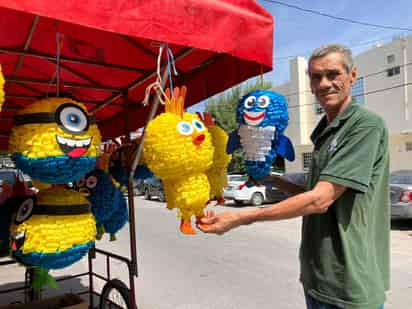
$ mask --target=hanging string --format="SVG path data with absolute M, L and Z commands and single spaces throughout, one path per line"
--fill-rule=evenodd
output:
M 263 72 L 263 66 L 264 65 L 260 64 L 260 81 L 261 87 L 262 89 L 264 85 Z
M 169 79 L 169 84 L 171 91 L 172 95 L 173 98 L 174 94 L 174 91 L 172 91 L 174 89 L 173 85 L 172 70 L 170 69 L 173 69 L 173 73 L 176 77 L 178 75 L 175 65 L 174 58 L 173 54 L 171 50 L 168 46 L 166 46 L 167 50 L 167 67 Z
M 60 59 L 61 49 L 63 42 L 61 39 L 61 35 L 58 31 L 56 35 L 57 52 L 56 63 L 57 67 L 56 74 L 56 96 L 59 97 L 60 91 Z
M 163 52 L 166 48 L 166 59 L 167 61 L 166 68 L 168 75 L 170 88 L 173 89 L 173 85 L 172 74 L 176 76 L 178 75 L 175 65 L 174 58 L 173 54 L 170 48 L 165 44 L 160 44 L 159 48 L 159 52 L 157 60 L 157 67 L 156 74 L 157 76 L 155 81 L 149 85 L 147 87 L 145 91 L 145 97 L 143 101 L 143 105 L 146 106 L 149 104 L 149 100 L 151 91 L 154 90 L 160 101 L 164 106 L 165 102 L 166 94 L 162 88 L 161 63 Z M 173 96 L 173 91 L 171 91 L 171 92 Z
M 56 32 L 56 69 L 52 76 L 47 88 L 46 97 L 48 99 L 49 95 L 50 88 L 54 80 L 56 79 L 56 96 L 59 97 L 60 91 L 60 60 L 61 50 L 63 46 L 63 39 L 64 35 L 58 32 Z

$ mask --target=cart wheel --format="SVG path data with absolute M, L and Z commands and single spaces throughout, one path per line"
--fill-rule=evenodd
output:
M 100 298 L 100 302 L 99 309 L 132 309 L 131 304 L 130 295 L 130 291 L 124 283 L 117 279 L 112 279 L 105 284 L 102 291 Z

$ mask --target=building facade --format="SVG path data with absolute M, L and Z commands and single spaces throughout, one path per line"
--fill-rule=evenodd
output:
M 352 89 L 352 95 L 357 103 L 378 114 L 384 119 L 389 131 L 390 154 L 391 158 L 390 165 L 391 171 L 402 169 L 412 169 L 412 36 L 397 38 L 386 44 L 372 48 L 354 57 L 354 61 L 358 71 L 358 78 Z M 310 135 L 316 125 L 323 115 L 322 109 L 315 98 L 311 93 L 309 80 L 307 72 L 307 62 L 302 56 L 290 60 L 290 79 L 287 83 L 274 87 L 274 91 L 284 94 L 288 100 L 290 121 L 286 133 L 295 146 L 296 158 L 294 162 L 285 162 L 286 172 L 302 171 L 308 168 L 311 160 L 313 147 L 310 139 Z

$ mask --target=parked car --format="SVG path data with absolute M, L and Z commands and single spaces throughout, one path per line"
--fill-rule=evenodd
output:
M 233 175 L 228 175 L 228 186 L 224 190 L 223 194 L 224 198 L 230 200 L 234 200 L 236 205 L 241 205 L 245 203 L 249 203 L 254 206 L 259 206 L 265 203 L 271 203 L 280 201 L 286 198 L 286 194 L 281 191 L 274 186 L 270 183 L 265 183 L 261 186 L 245 186 L 248 179 L 248 175 L 231 174 Z
M 144 194 L 144 181 L 143 179 L 139 179 L 134 181 L 134 194 L 135 196 L 139 196 Z
M 16 177 L 18 176 L 18 171 L 14 169 L 0 169 L 0 204 L 2 204 L 9 196 L 12 192 L 11 193 L 12 188 L 16 181 Z M 28 188 L 32 190 L 36 194 L 38 190 L 34 188 L 31 180 L 29 176 L 25 175 L 22 175 L 23 179 L 27 184 Z M 8 190 L 7 191 L 6 186 L 8 186 Z
M 391 173 L 390 178 L 390 192 L 391 214 L 391 219 L 412 219 L 412 170 L 399 170 Z
M 257 186 L 247 187 L 245 182 L 249 179 L 247 175 L 233 174 L 228 176 L 228 185 L 224 191 L 224 199 L 234 200 L 235 204 L 240 205 L 245 203 L 249 203 L 255 206 L 258 206 L 264 203 L 275 203 L 286 199 L 289 195 L 276 188 L 271 182 L 264 182 L 262 186 L 258 187 Z M 280 176 L 293 183 L 300 185 L 304 187 L 307 179 L 307 172 L 297 172 L 281 174 L 276 172 L 271 175 Z
M 152 177 L 145 179 L 143 182 L 143 190 L 144 198 L 148 200 L 150 200 L 153 196 L 157 197 L 160 202 L 165 202 L 165 196 L 163 188 L 163 185 L 160 179 L 156 177 Z

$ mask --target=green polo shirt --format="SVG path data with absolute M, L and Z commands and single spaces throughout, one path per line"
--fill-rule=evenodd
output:
M 313 158 L 307 185 L 309 191 L 321 180 L 341 185 L 347 188 L 343 195 L 331 205 L 326 213 L 309 215 L 303 218 L 302 231 L 302 242 L 300 251 L 301 271 L 300 279 L 306 291 L 317 300 L 346 308 L 375 309 L 385 301 L 385 292 L 389 287 L 389 246 L 390 224 L 389 201 L 389 171 L 388 134 L 383 121 L 380 117 L 354 103 L 352 103 L 328 125 L 325 116 L 320 122 L 313 132 L 311 138 L 314 144 Z

